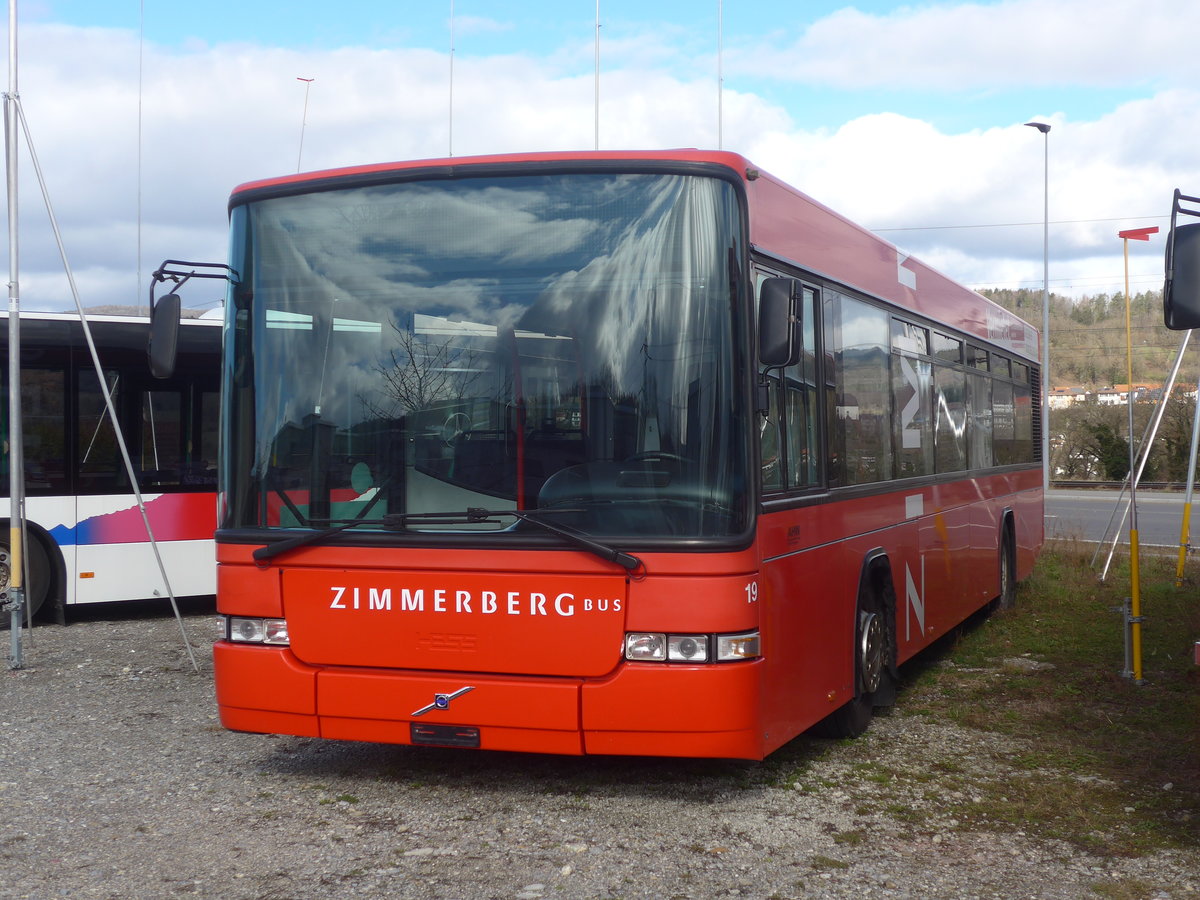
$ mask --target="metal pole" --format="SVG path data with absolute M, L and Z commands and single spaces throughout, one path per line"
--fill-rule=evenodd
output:
M 1044 217 L 1043 240 L 1043 292 L 1042 315 L 1042 396 L 1041 400 L 1043 425 L 1042 433 L 1043 483 L 1044 490 L 1049 490 L 1052 473 L 1051 468 L 1049 436 L 1050 429 L 1048 400 L 1051 388 L 1050 373 L 1050 340 L 1049 317 L 1050 302 L 1048 284 L 1048 135 L 1051 127 L 1047 124 L 1043 132 L 1044 138 Z
M 63 263 L 69 289 L 74 301 L 98 381 L 104 394 L 106 412 L 113 424 L 114 434 L 157 565 L 181 632 L 189 658 L 195 672 L 199 670 L 158 545 L 148 515 L 138 480 L 116 412 L 111 392 L 108 388 L 99 356 L 82 303 L 39 161 L 19 99 L 15 105 L 20 125 L 25 136 L 31 161 L 45 204 L 53 235 Z
M 1187 349 L 1192 331 L 1185 331 L 1174 363 L 1163 390 L 1163 396 L 1144 432 L 1136 469 L 1128 475 L 1123 484 L 1116 504 L 1104 532 L 1106 540 L 1116 518 L 1130 481 L 1135 481 L 1140 484 L 1140 478 L 1148 461 L 1149 453 L 1155 441 L 1168 402 L 1173 392 L 1179 371 Z M 1102 582 L 1106 581 L 1109 567 L 1127 517 L 1129 512 L 1129 506 L 1127 502 L 1116 527 L 1105 563 L 1099 577 Z M 1099 542 L 1090 563 L 1094 566 L 1099 556 L 1103 542 Z
M 6 148 L 7 202 L 7 221 L 9 233 L 9 319 L 8 338 L 9 344 L 8 437 L 10 501 L 9 556 L 9 582 L 3 607 L 9 611 L 11 639 L 10 669 L 23 668 L 22 639 L 24 596 L 24 496 L 23 449 L 20 365 L 19 274 L 17 146 L 18 134 L 17 109 L 18 86 L 17 77 L 17 0 L 9 0 L 9 91 L 5 94 L 4 111 Z
M 454 78 L 455 44 L 455 15 L 454 0 L 450 0 L 450 21 L 449 76 L 448 123 L 448 157 L 453 157 L 453 124 L 454 102 Z
M 1200 382 L 1197 384 L 1197 405 L 1194 415 L 1187 475 L 1187 479 L 1176 576 L 1176 588 L 1182 587 L 1187 554 L 1190 547 L 1190 519 L 1197 461 L 1197 452 L 1200 445 Z
M 723 149 L 723 0 L 718 0 L 718 99 L 718 150 Z
M 1049 441 L 1049 408 L 1048 401 L 1050 389 L 1049 342 L 1048 237 L 1048 137 L 1051 128 L 1049 124 L 1038 122 L 1026 122 L 1025 126 L 1035 128 L 1044 136 L 1044 206 L 1043 229 L 1043 284 L 1041 350 L 1041 397 L 1043 484 L 1045 490 L 1050 488 L 1051 472 Z
M 297 163 L 297 173 L 300 173 L 306 124 L 307 109 L 311 84 L 316 79 L 312 78 L 306 78 L 297 76 L 296 80 L 306 83 L 305 96 L 302 117 L 302 123 L 300 132 L 299 147 Z
M 1134 413 L 1134 395 L 1131 326 L 1131 301 L 1129 291 L 1128 236 L 1123 239 L 1124 255 L 1127 353 L 1127 397 L 1129 440 L 1130 502 L 1130 564 L 1131 596 L 1129 622 L 1129 634 L 1132 647 L 1132 678 L 1137 685 L 1142 683 L 1140 588 L 1137 501 L 1137 480 L 1133 475 L 1135 466 Z
M 596 0 L 595 39 L 595 63 L 594 86 L 594 149 L 599 150 L 600 117 L 600 0 Z

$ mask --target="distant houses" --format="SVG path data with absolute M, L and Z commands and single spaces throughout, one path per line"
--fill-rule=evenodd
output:
M 1050 409 L 1064 409 L 1094 399 L 1095 393 L 1081 386 L 1076 387 L 1054 387 L 1049 390 L 1048 405 Z
M 1055 387 L 1051 388 L 1048 399 L 1048 404 L 1051 409 L 1064 409 L 1081 404 L 1094 402 L 1099 405 L 1126 405 L 1129 401 L 1130 386 L 1126 384 L 1118 384 L 1098 389 L 1091 389 L 1081 386 Z M 1154 403 L 1161 401 L 1164 385 L 1152 383 L 1135 383 L 1133 387 L 1133 399 L 1135 403 Z M 1184 396 L 1193 398 L 1197 395 L 1195 387 L 1187 388 L 1181 385 L 1177 389 Z

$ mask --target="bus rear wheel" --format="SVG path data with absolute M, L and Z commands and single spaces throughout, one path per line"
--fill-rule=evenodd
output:
M 1014 608 L 1016 603 L 1016 581 L 1013 542 L 1010 532 L 1006 529 L 1001 544 L 999 559 L 999 593 L 995 600 L 996 607 L 1000 610 L 1008 610 Z
M 38 614 L 50 594 L 52 570 L 48 553 L 42 541 L 34 535 L 29 535 L 25 543 L 27 581 L 24 585 L 27 614 L 23 609 L 23 617 L 30 620 Z M 0 538 L 0 589 L 7 591 L 12 582 L 12 567 L 13 559 L 9 539 L 8 522 L 4 521 L 4 533 Z M 11 616 L 6 614 L 0 617 L 0 628 L 8 628 Z

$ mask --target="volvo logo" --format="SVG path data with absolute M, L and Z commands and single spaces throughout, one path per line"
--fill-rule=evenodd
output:
M 435 710 L 448 710 L 452 700 L 469 692 L 475 689 L 473 686 L 465 686 L 449 694 L 439 693 L 435 694 L 434 701 L 426 706 L 411 713 L 412 717 L 418 717 Z

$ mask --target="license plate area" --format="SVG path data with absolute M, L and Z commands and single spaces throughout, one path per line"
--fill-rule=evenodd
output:
M 480 749 L 480 731 L 479 727 L 420 723 L 410 724 L 410 736 L 412 745 Z

